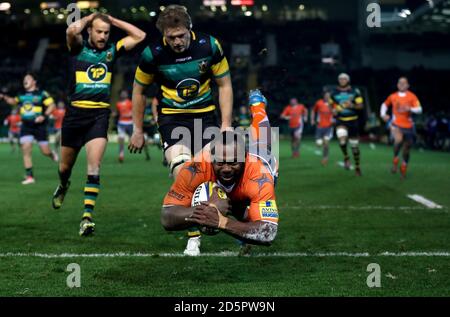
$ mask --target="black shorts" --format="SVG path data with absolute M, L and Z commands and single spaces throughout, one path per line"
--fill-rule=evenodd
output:
M 412 142 L 414 143 L 416 140 L 416 131 L 415 126 L 414 126 L 410 128 L 403 128 L 398 126 L 394 124 L 392 124 L 392 127 L 399 129 L 403 136 L 403 140 L 405 141 Z
M 91 140 L 98 138 L 103 138 L 107 139 L 108 128 L 109 124 L 110 109 L 85 109 L 69 106 L 63 121 L 61 132 L 61 145 L 63 146 L 75 148 L 80 148 Z
M 39 124 L 28 124 L 24 122 L 21 127 L 20 136 L 21 140 L 27 137 L 31 137 L 38 142 L 44 142 L 48 141 L 48 132 L 45 123 Z
M 346 127 L 348 133 L 348 137 L 351 138 L 358 138 L 359 136 L 359 127 L 358 120 L 345 121 L 337 119 L 336 122 L 336 127 L 342 126 Z
M 157 126 L 153 124 L 151 125 L 145 125 L 143 126 L 143 130 L 146 135 L 150 137 L 154 137 L 152 136 L 159 131 L 157 131 Z
M 213 135 L 205 137 L 203 135 L 206 129 L 213 127 L 218 129 L 219 128 L 215 114 L 212 112 L 202 116 L 186 114 L 180 115 L 168 115 L 160 114 L 158 118 L 158 123 L 159 125 L 158 130 L 161 136 L 161 143 L 165 152 L 170 147 L 176 144 L 182 144 L 190 148 L 193 155 L 200 151 L 203 147 L 209 143 L 214 139 Z

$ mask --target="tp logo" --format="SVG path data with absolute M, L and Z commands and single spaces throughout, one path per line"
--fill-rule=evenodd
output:
M 367 5 L 366 11 L 370 13 L 367 18 L 366 21 L 366 25 L 370 28 L 376 28 L 374 27 L 380 28 L 381 26 L 381 8 L 379 4 L 377 3 L 371 3 Z
M 371 288 L 377 287 L 377 288 L 381 287 L 381 269 L 379 264 L 375 263 L 370 263 L 367 267 L 367 272 L 371 272 L 368 276 L 366 282 L 368 287 Z
M 71 272 L 68 276 L 66 280 L 66 283 L 69 288 L 72 288 L 77 287 L 77 288 L 81 287 L 81 272 L 80 265 L 76 263 L 72 263 L 67 266 L 66 270 L 67 272 Z
M 71 3 L 67 6 L 67 10 L 72 13 L 67 16 L 66 23 L 68 26 L 75 22 L 79 21 L 81 18 L 81 13 L 76 3 Z

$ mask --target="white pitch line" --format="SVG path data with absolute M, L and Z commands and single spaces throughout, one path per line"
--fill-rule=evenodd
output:
M 431 209 L 441 209 L 444 208 L 440 205 L 420 195 L 416 194 L 409 194 L 411 195 L 407 195 L 407 197 Z
M 278 206 L 282 209 L 292 209 L 296 210 L 309 209 L 315 209 L 324 210 L 335 209 L 358 210 L 362 211 L 369 210 L 395 211 L 415 211 L 415 210 L 419 211 L 428 210 L 427 206 L 394 206 L 372 205 L 363 206 L 351 205 L 302 205 L 292 206 L 289 205 L 285 206 Z M 442 207 L 440 211 L 441 212 L 447 213 L 448 211 Z
M 426 252 L 422 251 L 410 252 L 386 252 L 371 254 L 367 252 L 354 253 L 350 252 L 316 252 L 312 253 L 302 252 L 285 252 L 263 253 L 256 253 L 251 255 L 251 257 L 333 257 L 371 257 L 375 256 L 392 257 L 450 257 L 450 252 L 444 251 L 438 251 Z M 8 258 L 19 257 L 32 257 L 52 259 L 55 258 L 128 258 L 141 257 L 145 258 L 152 257 L 165 257 L 170 258 L 187 257 L 181 253 L 130 253 L 126 252 L 108 253 L 83 253 L 79 254 L 73 253 L 51 254 L 45 253 L 13 253 L 0 253 L 0 257 Z M 234 257 L 238 256 L 238 252 L 224 251 L 223 252 L 209 253 L 202 253 L 199 257 Z

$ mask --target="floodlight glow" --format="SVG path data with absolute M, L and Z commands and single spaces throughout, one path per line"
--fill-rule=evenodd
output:
M 6 11 L 10 10 L 11 6 L 12 5 L 8 2 L 2 2 L 4 3 L 0 3 L 0 11 Z

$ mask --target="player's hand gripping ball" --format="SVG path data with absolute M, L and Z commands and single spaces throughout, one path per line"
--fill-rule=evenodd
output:
M 219 200 L 227 200 L 227 195 L 216 183 L 212 182 L 205 182 L 198 186 L 193 195 L 191 203 L 191 207 L 199 206 L 202 202 L 206 202 L 210 201 L 216 191 L 218 196 Z M 219 234 L 220 230 L 216 228 L 205 226 L 199 226 L 199 230 L 204 234 L 209 235 L 214 235 Z M 217 208 L 221 209 L 218 205 Z

